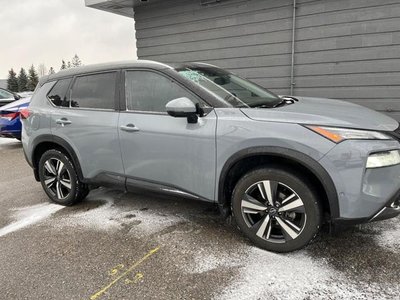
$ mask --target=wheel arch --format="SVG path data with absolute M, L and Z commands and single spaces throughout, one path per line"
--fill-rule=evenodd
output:
M 67 155 L 72 161 L 76 170 L 79 180 L 83 181 L 84 179 L 81 167 L 79 161 L 78 157 L 73 149 L 68 143 L 68 142 L 61 138 L 56 136 L 50 135 L 44 135 L 35 139 L 33 143 L 32 160 L 33 167 L 35 179 L 39 182 L 39 174 L 38 165 L 41 155 L 46 151 L 52 149 L 57 149 L 61 151 Z
M 218 193 L 217 197 L 219 207 L 224 216 L 228 216 L 230 212 L 231 195 L 235 184 L 241 177 L 245 173 L 261 165 L 270 163 L 276 165 L 281 165 L 305 172 L 316 185 L 322 195 L 326 197 L 323 201 L 324 211 L 328 212 L 331 220 L 339 218 L 339 203 L 336 188 L 331 177 L 325 169 L 315 160 L 309 156 L 295 150 L 279 147 L 254 147 L 242 150 L 232 155 L 225 163 L 220 174 L 218 184 Z

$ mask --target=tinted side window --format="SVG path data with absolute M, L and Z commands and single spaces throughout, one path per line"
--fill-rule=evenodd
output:
M 149 111 L 160 112 L 165 112 L 165 105 L 171 100 L 182 97 L 187 97 L 195 103 L 200 102 L 194 95 L 169 79 L 157 73 L 149 71 L 126 71 L 126 80 L 125 85 L 127 106 L 127 110 Z
M 115 105 L 116 82 L 117 72 L 112 72 L 108 73 L 96 74 L 78 77 L 74 83 L 71 94 L 71 107 L 87 108 L 106 109 L 114 109 Z
M 69 100 L 67 94 L 68 88 L 70 84 L 71 80 L 70 78 L 68 79 L 59 80 L 54 86 L 50 92 L 49 91 L 48 97 L 53 104 L 57 106 L 65 107 L 69 107 Z

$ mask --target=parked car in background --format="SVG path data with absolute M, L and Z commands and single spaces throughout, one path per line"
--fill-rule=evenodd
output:
M 0 107 L 22 98 L 21 95 L 18 94 L 10 91 L 6 89 L 0 88 Z
M 22 98 L 27 98 L 32 96 L 34 92 L 32 91 L 27 91 L 23 92 L 18 92 L 18 95 Z
M 20 140 L 21 138 L 21 132 L 22 126 L 20 118 L 21 112 L 28 107 L 31 99 L 30 97 L 28 98 L 23 98 L 19 100 L 11 102 L 12 103 L 0 107 L 0 137 L 10 138 L 14 138 Z
M 65 205 L 71 205 L 85 198 L 91 185 L 109 185 L 130 191 L 147 190 L 218 203 L 225 217 L 232 214 L 242 232 L 259 247 L 278 252 L 287 252 L 302 248 L 316 236 L 322 225 L 356 224 L 391 218 L 400 214 L 400 131 L 398 122 L 385 115 L 358 105 L 330 99 L 299 97 L 280 97 L 250 81 L 217 67 L 200 63 L 169 65 L 148 61 L 80 67 L 42 77 L 28 109 L 22 113 L 22 141 L 26 159 L 33 169 L 35 177 L 52 201 Z

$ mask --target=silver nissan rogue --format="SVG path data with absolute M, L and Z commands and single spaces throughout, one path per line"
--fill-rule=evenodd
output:
M 51 200 L 62 205 L 71 205 L 85 198 L 91 186 L 107 185 L 129 191 L 138 190 L 164 193 L 217 203 L 224 217 L 233 215 L 241 231 L 257 246 L 271 251 L 286 252 L 304 247 L 315 237 L 322 225 L 359 224 L 393 217 L 400 214 L 400 131 L 398 122 L 387 116 L 358 105 L 336 100 L 276 95 L 262 87 L 216 66 L 200 63 L 170 65 L 149 61 L 135 61 L 88 66 L 66 70 L 41 78 L 28 109 L 21 113 L 23 120 L 22 142 L 27 161 L 32 166 L 35 177 Z

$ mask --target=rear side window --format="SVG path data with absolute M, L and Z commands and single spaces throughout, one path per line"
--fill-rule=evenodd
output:
M 115 105 L 116 84 L 117 72 L 110 72 L 108 73 L 96 74 L 77 77 L 73 85 L 71 95 L 71 107 L 85 108 L 104 109 L 114 109 Z
M 69 107 L 69 101 L 67 93 L 71 80 L 71 78 L 67 79 L 63 79 L 58 81 L 51 90 L 48 95 L 49 100 L 56 106 L 63 107 Z
M 166 111 L 165 107 L 168 102 L 177 98 L 186 97 L 193 101 L 193 103 L 199 103 L 199 99 L 188 91 L 171 80 L 157 73 L 149 71 L 126 71 L 125 85 L 127 106 L 128 110 L 146 111 L 153 112 L 164 112 Z

